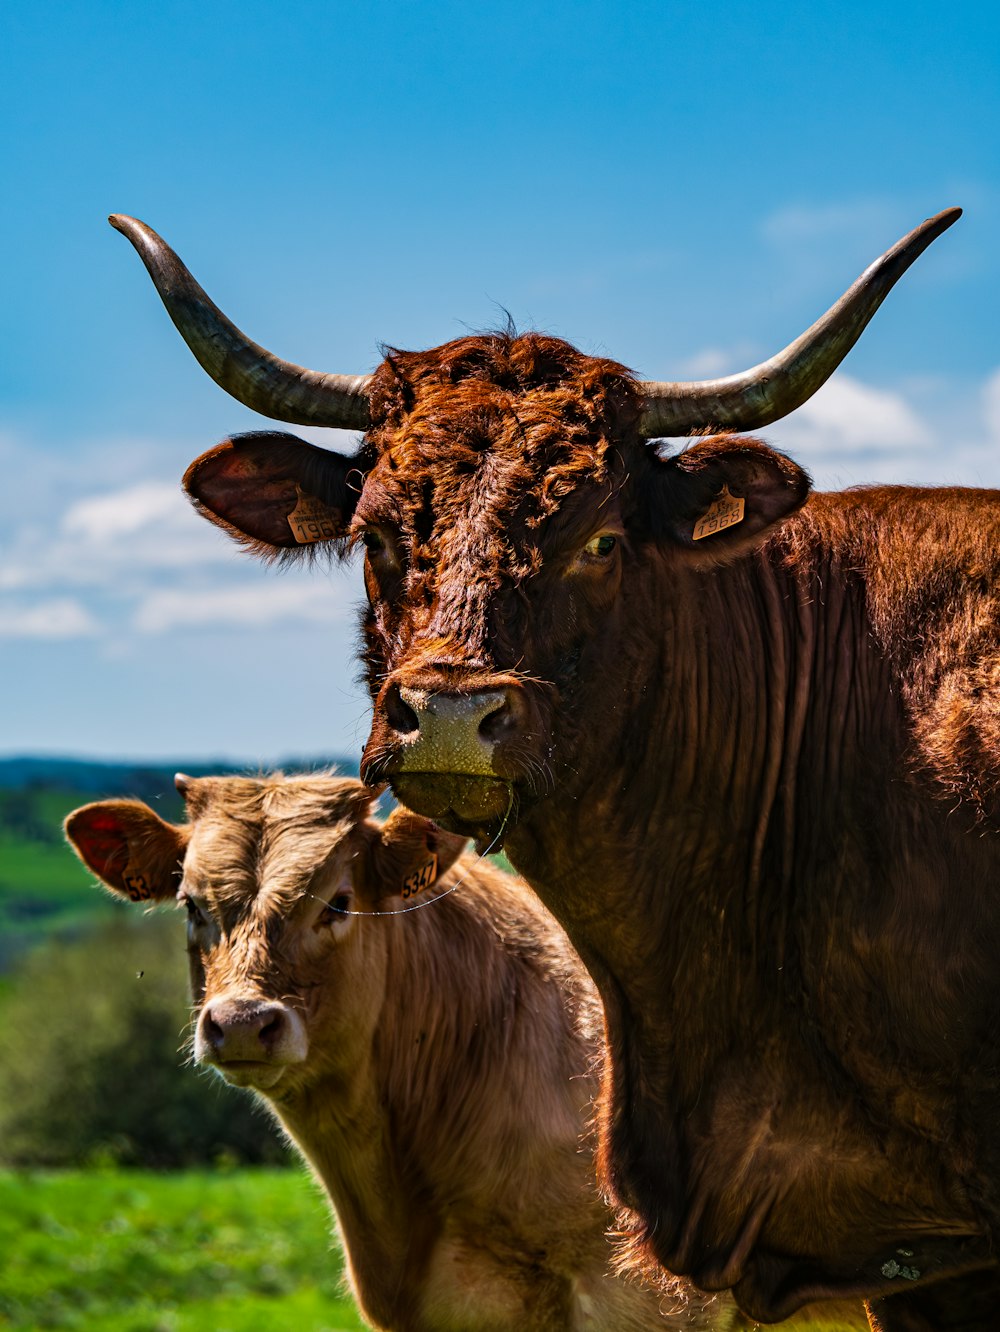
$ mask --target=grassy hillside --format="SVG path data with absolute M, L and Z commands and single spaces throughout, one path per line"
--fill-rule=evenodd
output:
M 115 909 L 112 900 L 93 888 L 93 879 L 64 843 L 60 827 L 67 812 L 92 797 L 81 791 L 53 789 L 0 790 L 0 971 L 6 971 L 14 957 L 53 931 L 76 931 L 84 921 L 107 917 Z

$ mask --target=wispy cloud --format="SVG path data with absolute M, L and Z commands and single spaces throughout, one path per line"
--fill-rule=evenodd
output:
M 705 348 L 681 360 L 673 377 L 695 379 L 714 378 L 740 372 L 755 364 L 767 355 L 757 344 L 745 341 L 726 347 L 711 347 Z
M 898 456 L 903 449 L 923 450 L 931 440 L 927 426 L 900 393 L 867 385 L 840 372 L 782 424 L 782 435 L 792 448 L 819 449 L 838 455 L 887 450 Z
M 233 560 L 233 550 L 192 511 L 174 484 L 147 480 L 136 485 L 71 502 L 61 515 L 35 507 L 13 531 L 0 573 L 0 588 L 108 586 L 160 571 L 199 567 Z
M 82 483 L 72 484 L 58 468 L 33 470 L 30 502 L 8 508 L 0 524 L 0 633 L 8 637 L 67 638 L 101 634 L 122 648 L 131 636 L 163 633 L 175 628 L 213 625 L 221 629 L 278 624 L 312 627 L 341 619 L 355 603 L 361 590 L 358 580 L 347 571 L 299 570 L 289 578 L 263 570 L 192 510 L 175 480 L 125 469 L 129 484 L 94 487 L 94 479 L 105 475 L 104 466 L 87 467 L 86 451 L 82 446 L 73 463 L 92 490 L 81 495 Z M 10 435 L 0 436 L 0 454 L 23 458 L 28 451 Z
M 877 199 L 862 199 L 850 203 L 820 204 L 794 204 L 781 207 L 764 218 L 761 224 L 761 235 L 769 243 L 782 247 L 788 245 L 858 236 L 866 238 L 876 232 L 889 234 L 898 223 L 899 207 Z
M 178 515 L 183 512 L 184 502 L 177 485 L 160 482 L 144 482 L 115 492 L 94 496 L 78 501 L 67 510 L 62 525 L 64 532 L 98 544 L 141 531 L 151 524 L 173 527 L 189 525 L 177 523 Z
M 973 395 L 962 386 L 934 383 L 921 393 L 917 384 L 904 391 L 872 387 L 839 372 L 807 404 L 763 433 L 811 470 L 818 485 L 827 487 L 876 482 L 900 482 L 923 484 L 997 485 L 1000 480 L 1000 370 L 993 372 Z
M 771 444 L 787 452 L 809 469 L 820 488 L 879 482 L 986 485 L 1000 485 L 1000 368 L 977 386 L 943 377 L 913 378 L 894 388 L 870 385 L 840 370 L 799 410 L 758 432 Z M 693 377 L 729 373 L 738 365 L 746 366 L 753 358 L 722 348 L 709 348 L 688 359 L 683 372 Z
M 1000 448 L 1000 368 L 987 379 L 982 392 L 983 409 L 983 416 L 990 441 L 995 447 Z
M 253 626 L 263 628 L 294 621 L 321 624 L 334 624 L 345 617 L 346 608 L 333 596 L 329 585 L 284 582 L 238 588 L 222 587 L 187 591 L 179 590 L 164 590 L 151 593 L 141 601 L 134 618 L 135 629 L 147 634 L 163 633 L 177 628 L 196 627 L 224 628 Z
M 95 636 L 99 631 L 99 626 L 87 609 L 77 601 L 69 598 L 57 598 L 29 605 L 0 604 L 0 637 L 9 638 L 56 640 Z

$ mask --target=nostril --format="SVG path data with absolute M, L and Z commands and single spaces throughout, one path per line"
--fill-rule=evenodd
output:
M 283 1015 L 279 1009 L 273 1015 L 262 1024 L 258 1033 L 260 1041 L 269 1052 L 273 1049 L 283 1034 L 284 1020 Z
M 506 697 L 498 707 L 483 718 L 479 725 L 479 734 L 486 742 L 495 743 L 504 737 L 511 728 L 514 721 L 513 712 L 509 705 L 509 701 Z
M 203 1023 L 203 1032 L 205 1040 L 217 1052 L 225 1042 L 225 1033 L 221 1025 L 215 1021 L 209 1011 L 205 1016 Z
M 394 683 L 387 692 L 385 700 L 385 711 L 388 722 L 395 732 L 404 735 L 419 731 L 419 721 L 416 711 L 405 702 L 400 693 L 399 687 Z

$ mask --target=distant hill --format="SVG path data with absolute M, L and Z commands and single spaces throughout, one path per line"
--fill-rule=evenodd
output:
M 112 762 L 60 757 L 19 756 L 0 760 L 0 973 L 5 972 L 18 954 L 50 934 L 76 934 L 87 924 L 119 908 L 111 896 L 94 888 L 94 880 L 64 843 L 61 826 L 64 818 L 76 806 L 103 798 L 135 797 L 147 801 L 167 820 L 180 820 L 184 808 L 173 784 L 177 770 L 193 776 L 240 774 L 256 772 L 251 766 L 181 760 L 161 763 Z M 357 774 L 357 764 L 349 760 L 289 759 L 275 766 L 286 772 L 309 771 L 332 765 L 347 776 Z
M 129 762 L 41 756 L 16 756 L 0 759 L 0 790 L 59 789 L 89 793 L 93 797 L 132 795 L 148 799 L 144 792 L 153 783 L 159 788 L 165 781 L 172 791 L 174 774 L 180 770 L 192 776 L 249 773 L 255 771 L 250 765 L 237 765 L 221 761 L 208 763 L 184 760 L 155 762 Z M 315 758 L 307 760 L 289 758 L 273 766 L 286 771 L 310 771 L 333 764 L 344 774 L 356 774 L 358 770 L 356 761 L 343 758 Z

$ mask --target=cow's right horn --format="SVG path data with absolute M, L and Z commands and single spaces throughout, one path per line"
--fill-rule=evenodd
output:
M 265 416 L 289 423 L 365 430 L 369 424 L 368 389 L 370 377 L 318 373 L 280 359 L 249 339 L 218 309 L 172 249 L 148 225 L 128 215 L 113 214 L 108 221 L 130 240 L 142 259 L 171 318 L 200 364 L 216 383 L 249 408 Z

